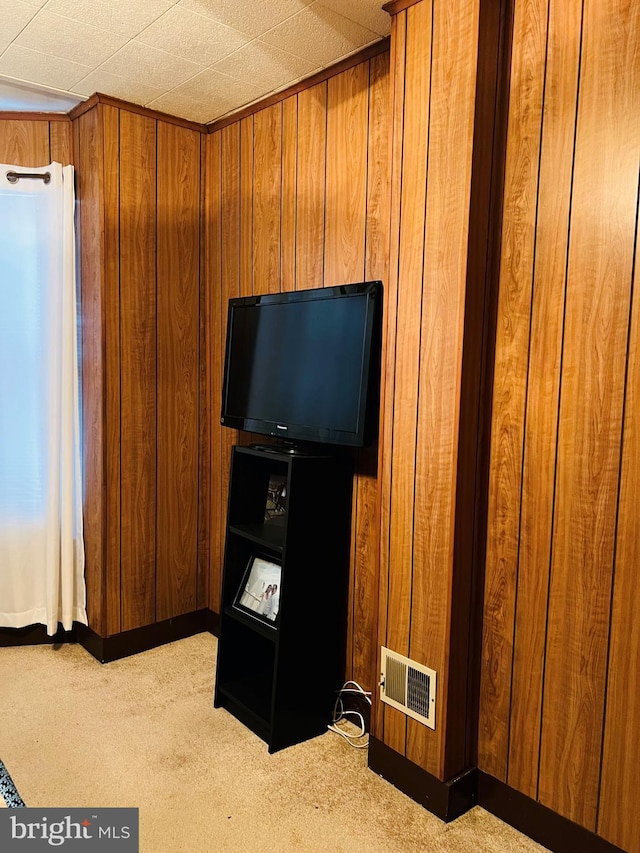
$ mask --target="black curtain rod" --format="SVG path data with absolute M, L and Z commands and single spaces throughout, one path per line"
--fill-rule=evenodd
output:
M 8 181 L 13 184 L 17 183 L 19 179 L 23 178 L 32 179 L 42 179 L 46 185 L 51 181 L 51 175 L 49 172 L 41 173 L 20 173 L 13 171 L 7 171 L 6 176 Z

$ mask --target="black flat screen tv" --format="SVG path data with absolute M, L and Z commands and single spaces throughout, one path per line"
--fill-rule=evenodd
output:
M 292 443 L 305 442 L 364 447 L 376 437 L 379 401 L 382 302 L 383 290 L 380 280 L 325 288 L 229 299 L 223 385 L 221 422 L 224 426 L 279 438 Z

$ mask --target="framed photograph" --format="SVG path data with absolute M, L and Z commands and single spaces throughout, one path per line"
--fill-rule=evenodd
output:
M 258 555 L 253 555 L 250 559 L 234 603 L 234 607 L 274 627 L 278 616 L 281 585 L 281 566 Z

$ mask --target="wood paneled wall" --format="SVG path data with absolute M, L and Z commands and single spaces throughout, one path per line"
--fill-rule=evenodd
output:
M 25 167 L 40 167 L 55 161 L 65 165 L 73 163 L 71 121 L 67 118 L 53 118 L 44 114 L 35 119 L 26 114 L 0 113 L 0 162 Z
M 207 585 L 198 574 L 200 544 L 208 539 L 199 512 L 201 358 L 200 217 L 201 191 L 201 131 L 99 102 L 74 120 L 78 156 L 83 310 L 83 408 L 85 475 L 85 528 L 89 626 L 104 637 L 207 607 Z
M 382 496 L 379 644 L 437 670 L 436 730 L 432 730 L 387 706 L 378 705 L 374 730 L 377 738 L 437 778 L 447 780 L 473 766 L 473 699 L 470 678 L 473 649 L 471 627 L 476 504 L 481 458 L 478 453 L 485 303 L 489 296 L 487 240 L 491 206 L 492 147 L 494 142 L 501 18 L 499 4 L 482 4 L 474 0 L 426 0 L 402 5 L 392 22 L 393 137 L 392 202 L 383 439 L 380 451 Z
M 636 500 L 638 470 L 637 361 L 638 332 L 637 260 L 640 135 L 640 7 L 629 0 L 516 0 L 515 9 L 493 410 L 478 766 L 490 774 L 631 853 L 640 852 L 640 824 L 631 802 L 640 758 L 640 631 L 637 620 L 639 535 Z
M 219 426 L 227 302 L 230 297 L 377 279 L 387 280 L 388 190 L 389 55 L 388 50 L 210 134 L 207 140 L 206 257 L 207 291 L 210 295 L 210 326 L 212 361 L 210 387 L 211 459 L 211 609 L 219 611 L 222 556 L 230 452 L 231 444 L 251 439 Z M 370 689 L 374 678 L 377 610 L 378 544 L 377 465 L 374 450 L 364 450 L 358 456 L 354 492 L 354 502 L 347 675 Z

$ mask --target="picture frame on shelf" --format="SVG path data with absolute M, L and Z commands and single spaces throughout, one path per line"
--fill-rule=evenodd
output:
M 281 565 L 255 553 L 250 558 L 234 602 L 234 608 L 257 619 L 266 624 L 275 628 L 279 609 L 281 586 Z

